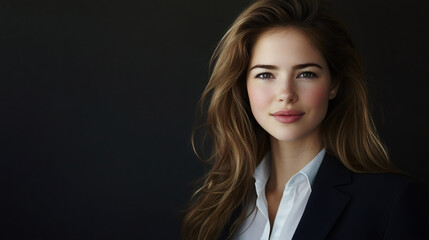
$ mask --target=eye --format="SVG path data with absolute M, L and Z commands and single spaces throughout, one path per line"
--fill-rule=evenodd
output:
M 305 78 L 309 79 L 316 78 L 317 76 L 315 73 L 311 72 L 303 72 L 299 74 L 298 77 L 301 78 Z
M 256 78 L 263 79 L 270 79 L 274 77 L 273 74 L 266 72 L 262 73 L 258 74 L 257 73 Z

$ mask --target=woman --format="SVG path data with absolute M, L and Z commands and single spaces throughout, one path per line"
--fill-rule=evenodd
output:
M 421 210 L 424 204 L 419 196 L 419 190 L 411 179 L 398 173 L 391 166 L 388 155 L 376 132 L 368 107 L 367 96 L 362 65 L 348 33 L 340 22 L 329 14 L 324 5 L 315 0 L 261 0 L 254 3 L 240 15 L 222 39 L 213 56 L 215 63 L 211 77 L 202 97 L 202 105 L 208 101 L 207 126 L 214 143 L 213 163 L 202 185 L 196 192 L 188 212 L 184 219 L 183 231 L 185 239 L 352 239 L 426 239 L 428 223 L 425 214 Z

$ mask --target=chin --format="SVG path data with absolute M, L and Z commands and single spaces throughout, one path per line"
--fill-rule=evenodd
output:
M 302 135 L 286 134 L 273 134 L 275 135 L 270 134 L 271 137 L 276 140 L 280 142 L 293 142 L 302 139 L 303 136 Z
M 305 132 L 301 131 L 294 131 L 280 132 L 276 132 L 272 134 L 270 132 L 269 134 L 272 138 L 280 142 L 294 142 L 304 140 L 304 141 L 316 138 L 318 139 L 319 137 L 318 131 L 306 131 Z

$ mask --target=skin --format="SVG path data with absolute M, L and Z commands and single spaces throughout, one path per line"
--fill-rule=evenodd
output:
M 331 77 L 328 64 L 320 52 L 300 30 L 288 27 L 270 29 L 259 36 L 252 50 L 247 79 L 247 89 L 252 112 L 256 120 L 270 135 L 271 151 L 271 174 L 266 186 L 266 195 L 268 206 L 270 223 L 272 227 L 285 186 L 291 177 L 309 163 L 322 148 L 319 126 L 326 115 L 329 102 L 335 96 L 337 88 L 331 86 Z M 282 123 L 272 115 L 280 110 L 295 110 L 304 114 L 296 121 L 291 123 Z

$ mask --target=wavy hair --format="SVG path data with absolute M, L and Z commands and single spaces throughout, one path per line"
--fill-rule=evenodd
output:
M 321 125 L 322 142 L 329 153 L 335 156 L 350 170 L 356 172 L 384 172 L 395 171 L 391 166 L 387 152 L 376 131 L 370 112 L 362 63 L 348 32 L 343 24 L 329 13 L 325 3 L 318 0 L 260 0 L 255 2 L 242 12 L 223 37 L 214 52 L 211 61 L 213 68 L 211 76 L 200 100 L 202 111 L 208 102 L 205 125 L 213 142 L 214 151 L 210 157 L 211 167 L 200 187 L 194 194 L 183 222 L 183 235 L 185 239 L 217 239 L 226 226 L 231 226 L 229 232 L 231 237 L 247 217 L 245 209 L 255 204 L 253 197 L 254 189 L 253 172 L 269 148 L 268 134 L 258 125 L 251 112 L 246 87 L 246 78 L 252 47 L 260 34 L 273 28 L 290 27 L 302 31 L 320 51 L 328 63 L 333 85 L 339 87 L 336 98 L 330 100 L 327 114 Z

